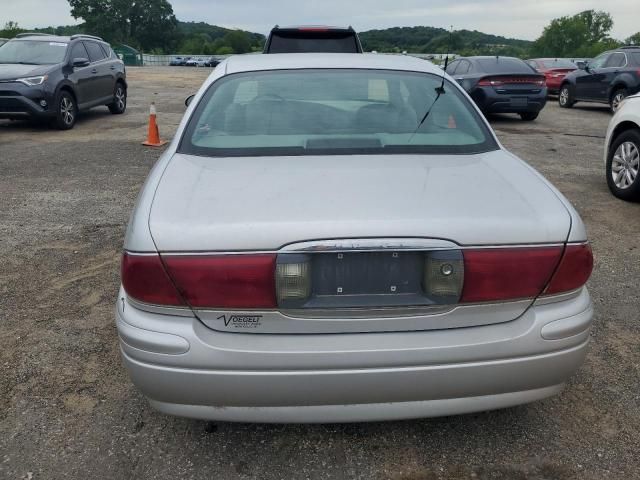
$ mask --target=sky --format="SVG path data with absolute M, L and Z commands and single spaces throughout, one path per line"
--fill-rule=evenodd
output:
M 640 30 L 640 0 L 617 0 L 605 3 L 601 0 L 357 0 L 170 0 L 177 18 L 183 21 L 201 21 L 230 28 L 238 28 L 266 34 L 274 24 L 284 25 L 299 24 L 351 25 L 358 31 L 396 26 L 431 26 L 447 28 L 477 30 L 487 33 L 522 39 L 534 40 L 540 35 L 544 27 L 554 18 L 565 15 L 572 15 L 586 9 L 606 10 L 614 19 L 613 37 L 623 40 Z M 70 16 L 70 8 L 67 0 L 0 0 L 0 27 L 10 20 L 17 21 L 22 28 L 29 28 L 79 23 Z

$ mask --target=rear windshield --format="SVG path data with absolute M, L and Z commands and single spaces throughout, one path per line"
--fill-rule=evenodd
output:
M 64 61 L 66 50 L 68 43 L 63 42 L 45 41 L 19 40 L 14 40 L 4 44 L 0 48 L 0 64 L 13 64 L 17 63 L 41 65 L 48 64 L 58 64 Z
M 540 61 L 544 67 L 549 69 L 554 68 L 577 68 L 575 64 L 571 61 L 566 59 L 552 59 L 548 60 L 544 60 Z
M 444 91 L 439 97 L 437 93 L 442 81 L 441 76 L 422 73 L 381 70 L 298 70 L 255 72 L 230 75 L 215 82 L 200 101 L 189 122 L 181 142 L 180 152 L 206 156 L 259 156 L 284 155 L 419 153 L 478 153 L 497 149 L 497 145 L 481 117 L 458 88 L 446 81 Z M 431 112 L 419 129 L 420 122 L 431 106 Z
M 302 31 L 281 31 L 272 33 L 271 41 L 268 47 L 268 53 L 304 53 L 308 52 L 341 53 L 358 53 L 359 50 L 355 33 L 351 32 L 324 32 Z
M 511 74 L 530 74 L 535 72 L 532 67 L 531 67 L 521 60 L 513 58 L 497 58 L 478 59 L 477 61 L 480 66 L 482 71 L 488 73 Z

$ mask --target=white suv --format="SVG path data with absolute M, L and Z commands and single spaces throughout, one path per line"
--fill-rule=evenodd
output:
M 625 99 L 622 105 L 612 119 L 608 129 L 606 139 L 605 158 L 607 181 L 609 188 L 616 197 L 629 201 L 640 201 L 640 178 L 638 174 L 640 169 L 640 93 Z

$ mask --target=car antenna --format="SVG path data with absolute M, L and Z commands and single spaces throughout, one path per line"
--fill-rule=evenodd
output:
M 431 105 L 422 118 L 417 127 L 411 136 L 408 143 L 412 143 L 411 142 L 426 120 L 438 100 L 442 94 L 446 93 L 444 87 L 445 82 L 446 68 L 448 67 L 450 50 L 452 41 L 453 25 L 451 25 L 447 45 L 447 51 L 444 66 L 442 70 L 442 77 L 440 86 L 436 88 L 437 95 Z

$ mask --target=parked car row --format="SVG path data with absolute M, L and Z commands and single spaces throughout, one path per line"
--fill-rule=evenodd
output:
M 207 67 L 215 67 L 221 62 L 214 57 L 178 57 L 173 58 L 169 63 L 170 66 L 184 66 Z

